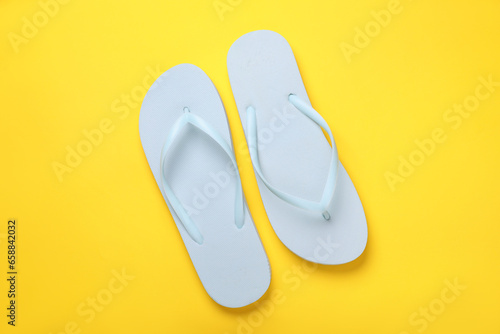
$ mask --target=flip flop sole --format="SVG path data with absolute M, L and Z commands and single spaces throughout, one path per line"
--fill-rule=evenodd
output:
M 244 131 L 248 131 L 246 124 L 246 110 L 250 105 L 255 109 L 257 117 L 258 140 L 260 161 L 263 172 L 272 185 L 281 190 L 308 200 L 319 201 L 324 187 L 330 166 L 331 148 L 321 128 L 298 110 L 288 100 L 288 96 L 293 93 L 310 105 L 308 97 L 291 47 L 281 35 L 271 31 L 262 30 L 249 33 L 236 40 L 228 52 L 227 63 L 230 82 Z M 313 262 L 324 264 L 341 264 L 354 260 L 364 251 L 367 241 L 367 224 L 363 208 L 355 188 L 343 166 L 339 164 L 336 190 L 329 207 L 331 218 L 328 222 L 320 214 L 304 210 L 291 205 L 276 196 L 269 190 L 261 179 L 257 176 L 260 193 L 269 219 L 278 237 L 295 254 Z
M 234 211 L 237 179 L 231 160 L 219 145 L 206 134 L 192 126 L 186 126 L 178 136 L 165 159 L 165 170 L 166 180 L 204 237 L 204 241 L 201 245 L 194 241 L 190 236 L 169 202 L 161 183 L 160 161 L 162 148 L 173 125 L 182 114 L 185 107 L 189 108 L 190 112 L 208 122 L 223 138 L 232 147 L 230 132 L 224 108 L 217 91 L 210 79 L 202 70 L 192 64 L 181 64 L 168 70 L 157 79 L 145 96 L 140 112 L 139 127 L 141 140 L 150 168 L 174 219 L 196 271 L 207 293 L 218 303 L 227 307 L 242 307 L 259 299 L 266 291 L 270 283 L 270 265 L 249 211 L 245 207 L 245 220 L 241 230 L 236 226 Z

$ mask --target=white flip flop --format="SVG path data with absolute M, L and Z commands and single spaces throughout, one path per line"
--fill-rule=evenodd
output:
M 141 109 L 139 123 L 141 141 L 150 167 L 177 226 L 198 275 L 207 293 L 220 305 L 233 308 L 247 305 L 259 299 L 268 289 L 270 282 L 270 268 L 268 259 L 247 207 L 235 158 L 226 114 L 218 93 L 212 82 L 202 70 L 192 64 L 181 64 L 168 70 L 157 79 L 145 96 Z
M 341 264 L 354 260 L 364 251 L 367 240 L 367 224 L 362 204 L 351 180 L 338 158 L 335 142 L 327 123 L 311 106 L 293 53 L 287 41 L 279 33 L 263 30 L 249 33 L 238 39 L 230 48 L 227 59 L 229 78 L 249 148 L 252 162 L 257 176 L 260 193 L 269 219 L 278 237 L 295 254 L 310 261 L 323 264 Z M 322 128 L 328 133 L 332 146 L 327 141 Z

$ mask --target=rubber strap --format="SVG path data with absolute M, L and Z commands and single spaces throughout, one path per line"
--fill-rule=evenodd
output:
M 328 125 L 321 115 L 317 112 L 309 105 L 294 94 L 289 94 L 289 102 L 293 105 L 301 112 L 321 127 L 328 133 L 332 146 L 331 158 L 329 172 L 320 202 L 316 202 L 308 200 L 289 194 L 278 189 L 271 184 L 263 174 L 260 162 L 258 150 L 258 137 L 256 111 L 252 106 L 247 107 L 247 138 L 251 159 L 255 170 L 268 189 L 279 198 L 294 206 L 310 211 L 322 213 L 324 219 L 329 220 L 331 215 L 327 208 L 333 197 L 336 186 L 339 162 L 337 148 L 331 131 Z
M 222 147 L 225 152 L 230 158 L 235 168 L 237 178 L 236 187 L 235 214 L 235 223 L 238 228 L 243 228 L 245 218 L 243 194 L 240 177 L 235 158 L 232 148 L 218 132 L 210 125 L 201 118 L 191 113 L 186 106 L 184 112 L 177 120 L 172 127 L 162 148 L 160 165 L 161 181 L 164 192 L 171 206 L 181 221 L 186 230 L 192 239 L 197 243 L 201 245 L 204 239 L 199 229 L 189 215 L 173 191 L 167 183 L 164 171 L 164 162 L 169 149 L 181 131 L 188 123 L 202 131 Z

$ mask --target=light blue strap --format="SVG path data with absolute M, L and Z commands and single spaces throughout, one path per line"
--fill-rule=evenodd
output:
M 278 189 L 271 184 L 264 175 L 261 168 L 258 150 L 258 143 L 256 110 L 251 106 L 247 107 L 247 138 L 251 159 L 255 170 L 261 179 L 270 191 L 278 197 L 292 205 L 303 209 L 322 213 L 324 219 L 329 220 L 331 216 L 327 209 L 335 191 L 338 171 L 338 165 L 339 163 L 337 150 L 333 136 L 329 127 L 325 120 L 309 105 L 295 95 L 290 93 L 289 98 L 289 102 L 293 104 L 297 109 L 321 127 L 328 133 L 332 146 L 332 151 L 329 172 L 320 202 L 316 202 L 308 200 L 289 194 Z
M 232 149 L 222 136 L 210 125 L 201 118 L 191 113 L 186 106 L 183 114 L 177 120 L 172 127 L 162 148 L 160 165 L 161 179 L 162 186 L 169 202 L 177 215 L 180 219 L 186 230 L 192 239 L 199 244 L 203 243 L 204 239 L 199 229 L 193 221 L 175 194 L 168 184 L 165 177 L 164 170 L 164 163 L 168 150 L 171 146 L 185 125 L 191 124 L 206 134 L 222 147 L 225 152 L 230 158 L 235 168 L 237 178 L 236 182 L 235 219 L 235 223 L 238 228 L 242 228 L 244 221 L 244 202 L 240 176 L 234 154 Z

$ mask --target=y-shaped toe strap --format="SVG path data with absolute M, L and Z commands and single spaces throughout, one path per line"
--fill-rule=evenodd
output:
M 201 118 L 191 113 L 189 109 L 185 106 L 184 112 L 173 125 L 162 148 L 160 164 L 161 181 L 163 189 L 171 206 L 181 221 L 186 230 L 192 239 L 199 244 L 203 243 L 204 239 L 199 229 L 189 215 L 169 185 L 165 176 L 164 164 L 168 150 L 185 125 L 190 124 L 202 131 L 222 147 L 225 152 L 230 158 L 235 168 L 237 178 L 236 182 L 235 205 L 235 223 L 238 228 L 242 227 L 244 223 L 244 205 L 243 194 L 239 172 L 233 151 L 230 146 L 222 136 L 210 125 Z
M 294 94 L 290 94 L 288 99 L 291 104 L 310 119 L 320 126 L 328 133 L 332 146 L 331 158 L 329 172 L 320 202 L 316 202 L 308 200 L 289 194 L 278 189 L 271 184 L 264 175 L 261 168 L 258 150 L 258 139 L 256 110 L 251 105 L 247 109 L 247 140 L 251 159 L 255 170 L 261 179 L 270 191 L 278 197 L 290 204 L 303 209 L 315 212 L 321 212 L 325 220 L 329 220 L 331 215 L 327 208 L 335 192 L 339 163 L 337 150 L 332 133 L 326 122 L 319 113 L 318 113 L 309 105 Z

